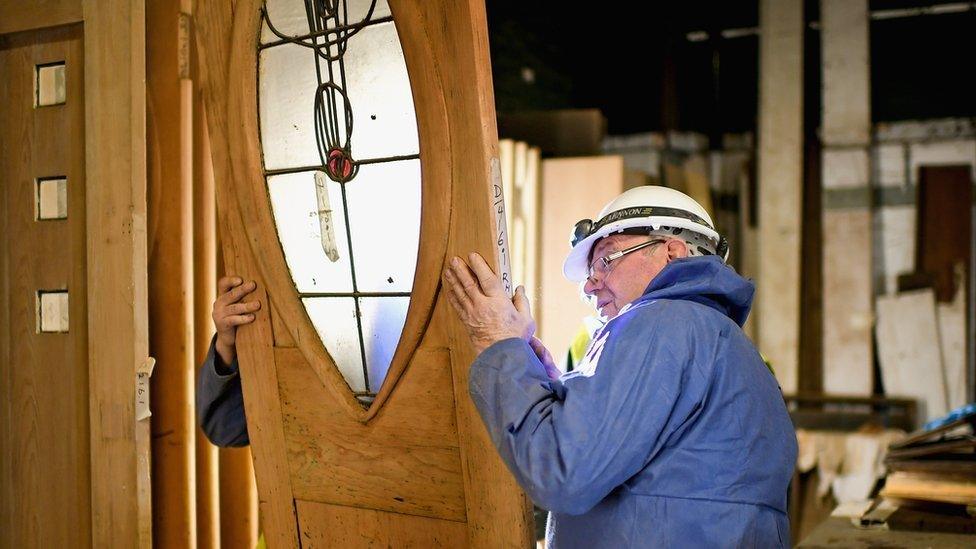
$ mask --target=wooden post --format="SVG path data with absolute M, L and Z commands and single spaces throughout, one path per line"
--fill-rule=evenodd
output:
M 85 34 L 86 162 L 88 303 L 91 469 L 92 546 L 99 547 L 151 547 L 151 510 L 146 483 L 148 476 L 148 424 L 135 421 L 135 370 L 147 360 L 148 350 L 146 256 L 146 165 L 145 6 L 142 0 L 84 1 Z
M 800 289 L 800 257 L 802 174 L 803 50 L 803 2 L 799 0 L 760 0 L 760 78 L 758 199 L 759 203 L 759 259 L 757 303 L 758 339 L 759 348 L 771 362 L 784 393 L 794 393 L 797 387 Z
M 151 351 L 157 362 L 152 379 L 152 395 L 154 543 L 157 547 L 194 547 L 196 543 L 194 420 L 193 407 L 193 324 L 192 175 L 192 81 L 189 77 L 189 55 L 182 45 L 187 44 L 188 16 L 181 14 L 181 0 L 153 0 L 148 3 L 147 52 L 150 244 L 149 265 Z
M 869 154 L 871 122 L 870 117 L 870 79 L 868 30 L 869 20 L 867 0 L 821 0 L 823 93 L 822 148 L 823 213 L 822 220 L 824 258 L 823 329 L 824 390 L 829 393 L 865 396 L 871 394 L 873 388 L 872 309 L 872 232 L 870 167 Z
M 223 547 L 256 547 L 259 531 L 258 514 L 258 502 L 253 463 L 250 448 L 220 448 L 219 453 L 219 491 L 220 513 L 220 540 Z
M 208 351 L 213 330 L 211 317 L 212 305 L 216 296 L 216 219 L 213 172 L 205 116 L 202 103 L 195 95 L 193 107 L 193 180 L 193 222 L 194 304 L 194 363 L 198 366 L 202 363 Z M 221 547 L 218 463 L 218 449 L 207 440 L 201 429 L 195 428 L 196 466 L 197 539 L 199 549 Z

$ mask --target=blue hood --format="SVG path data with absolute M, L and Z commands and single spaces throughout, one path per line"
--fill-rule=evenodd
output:
M 714 308 L 730 318 L 740 326 L 744 324 L 750 311 L 755 289 L 754 284 L 741 276 L 715 256 L 704 256 L 673 260 L 651 281 L 644 293 L 635 303 L 657 299 L 678 299 L 692 301 Z

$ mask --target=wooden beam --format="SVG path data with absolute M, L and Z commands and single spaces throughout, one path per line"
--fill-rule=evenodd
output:
M 201 365 L 206 356 L 213 333 L 211 313 L 216 294 L 217 267 L 216 260 L 216 216 L 213 171 L 205 116 L 202 102 L 195 94 L 193 102 L 193 249 L 194 365 Z M 200 549 L 217 549 L 221 546 L 218 456 L 218 449 L 209 442 L 201 429 L 195 428 L 195 454 L 197 545 Z
M 220 448 L 219 453 L 220 542 L 222 547 L 255 547 L 258 540 L 259 525 L 258 520 L 258 499 L 251 450 L 246 448 Z
M 146 167 L 145 8 L 143 0 L 85 0 L 84 4 L 85 34 L 86 162 L 88 303 L 91 469 L 92 546 L 98 547 L 151 547 L 151 507 L 144 490 L 148 477 L 148 424 L 135 421 L 135 371 L 148 357 L 146 193 Z
M 802 177 L 803 107 L 803 2 L 799 0 L 760 0 L 760 76 L 758 197 L 759 205 L 757 318 L 759 347 L 772 364 L 781 387 L 787 393 L 795 392 L 797 387 L 800 291 L 800 258 Z
M 196 542 L 194 418 L 192 393 L 194 365 L 193 346 L 192 153 L 192 82 L 181 57 L 181 0 L 152 0 L 147 3 L 147 47 L 149 228 L 149 301 L 151 352 L 158 362 L 152 378 L 153 408 L 153 544 L 162 547 L 194 547 Z

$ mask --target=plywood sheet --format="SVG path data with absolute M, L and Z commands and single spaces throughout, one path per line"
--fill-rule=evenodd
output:
M 915 205 L 899 206 L 882 207 L 878 211 L 880 229 L 879 234 L 881 240 L 880 269 L 884 276 L 885 292 L 889 294 L 895 293 L 897 288 L 897 277 L 901 274 L 912 272 L 915 268 L 916 225 L 917 211 Z
M 930 288 L 879 298 L 877 302 L 877 320 L 876 333 L 881 371 L 886 394 L 892 397 L 909 397 L 919 399 L 919 416 L 924 421 L 943 415 L 947 412 L 946 387 L 939 346 L 934 293 Z
M 951 410 L 967 404 L 966 367 L 967 352 L 966 343 L 966 297 L 964 284 L 960 284 L 952 303 L 937 303 L 937 316 L 941 354 L 945 371 L 947 395 L 947 407 Z
M 583 318 L 594 314 L 594 309 L 582 300 L 580 286 L 565 279 L 562 274 L 562 264 L 570 248 L 570 238 L 575 222 L 585 218 L 594 218 L 604 205 L 622 192 L 624 181 L 623 158 L 618 156 L 549 159 L 542 162 L 541 249 L 541 298 L 537 318 L 540 336 L 549 349 L 558 364 L 562 363 L 572 340 L 583 326 Z

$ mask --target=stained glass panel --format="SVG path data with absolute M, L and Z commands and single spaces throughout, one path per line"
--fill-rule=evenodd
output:
M 360 401 L 367 404 L 383 383 L 404 326 L 417 263 L 421 206 L 421 177 L 416 116 L 402 49 L 386 2 L 365 0 L 268 0 L 262 26 L 259 56 L 258 108 L 264 164 L 277 231 L 292 278 L 320 338 Z

